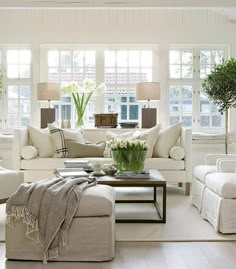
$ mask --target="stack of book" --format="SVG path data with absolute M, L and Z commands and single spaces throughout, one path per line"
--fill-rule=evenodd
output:
M 66 159 L 64 162 L 65 169 L 66 168 L 82 168 L 84 170 L 91 170 L 91 163 L 90 165 L 89 161 L 85 160 L 71 159 Z
M 115 177 L 121 179 L 149 179 L 150 177 L 149 172 L 144 171 L 140 173 L 138 173 L 130 171 L 123 171 L 125 172 L 120 172 L 116 173 Z
M 84 168 L 57 168 L 54 173 L 59 176 L 60 176 L 64 178 L 71 177 L 87 177 L 90 175 L 85 171 L 82 169 Z

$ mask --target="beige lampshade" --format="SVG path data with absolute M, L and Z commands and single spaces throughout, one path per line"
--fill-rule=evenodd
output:
M 141 101 L 142 100 L 148 101 L 151 100 L 160 100 L 160 83 L 158 82 L 140 82 L 136 84 L 136 99 Z
M 37 88 L 37 100 L 49 100 L 47 101 L 54 100 L 60 100 L 61 98 L 60 84 L 58 83 L 50 83 L 46 82 L 48 83 L 38 83 Z

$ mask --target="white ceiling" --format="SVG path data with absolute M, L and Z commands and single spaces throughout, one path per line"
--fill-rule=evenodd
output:
M 81 8 L 207 8 L 211 7 L 222 8 L 229 8 L 236 7 L 236 0 L 6 0 L 0 0 L 0 7 L 5 7 L 22 8 L 29 7 L 33 8 L 37 7 L 42 8 L 76 8 L 74 7 Z
M 10 9 L 8 8 L 19 9 L 31 8 L 56 9 L 95 9 L 99 8 L 104 9 L 157 9 L 190 9 L 213 10 L 222 15 L 231 21 L 236 22 L 236 0 L 6 0 L 0 0 L 0 9 Z

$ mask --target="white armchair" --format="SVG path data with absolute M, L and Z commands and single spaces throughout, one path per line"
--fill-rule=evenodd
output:
M 192 204 L 197 207 L 200 212 L 201 210 L 202 200 L 203 194 L 205 187 L 205 180 L 207 175 L 211 173 L 220 172 L 233 172 L 236 170 L 232 168 L 233 162 L 233 160 L 236 160 L 236 154 L 207 154 L 205 157 L 205 164 L 194 167 L 193 172 L 192 193 Z M 231 161 L 230 160 L 232 161 L 230 167 L 227 163 L 227 161 Z
M 206 156 L 205 161 L 206 164 L 197 166 L 194 169 L 193 187 L 192 194 L 193 194 L 192 201 L 193 205 L 197 207 L 200 212 L 202 217 L 210 222 L 216 231 L 224 233 L 236 233 L 236 175 L 235 171 L 236 167 L 236 155 L 233 154 L 229 155 L 222 155 L 211 154 Z

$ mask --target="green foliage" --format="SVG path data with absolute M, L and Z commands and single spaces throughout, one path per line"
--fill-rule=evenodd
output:
M 227 110 L 231 107 L 236 107 L 236 59 L 232 58 L 229 60 L 225 60 L 222 64 L 216 65 L 211 73 L 207 77 L 202 84 L 202 89 L 209 97 L 218 107 L 220 114 Z

